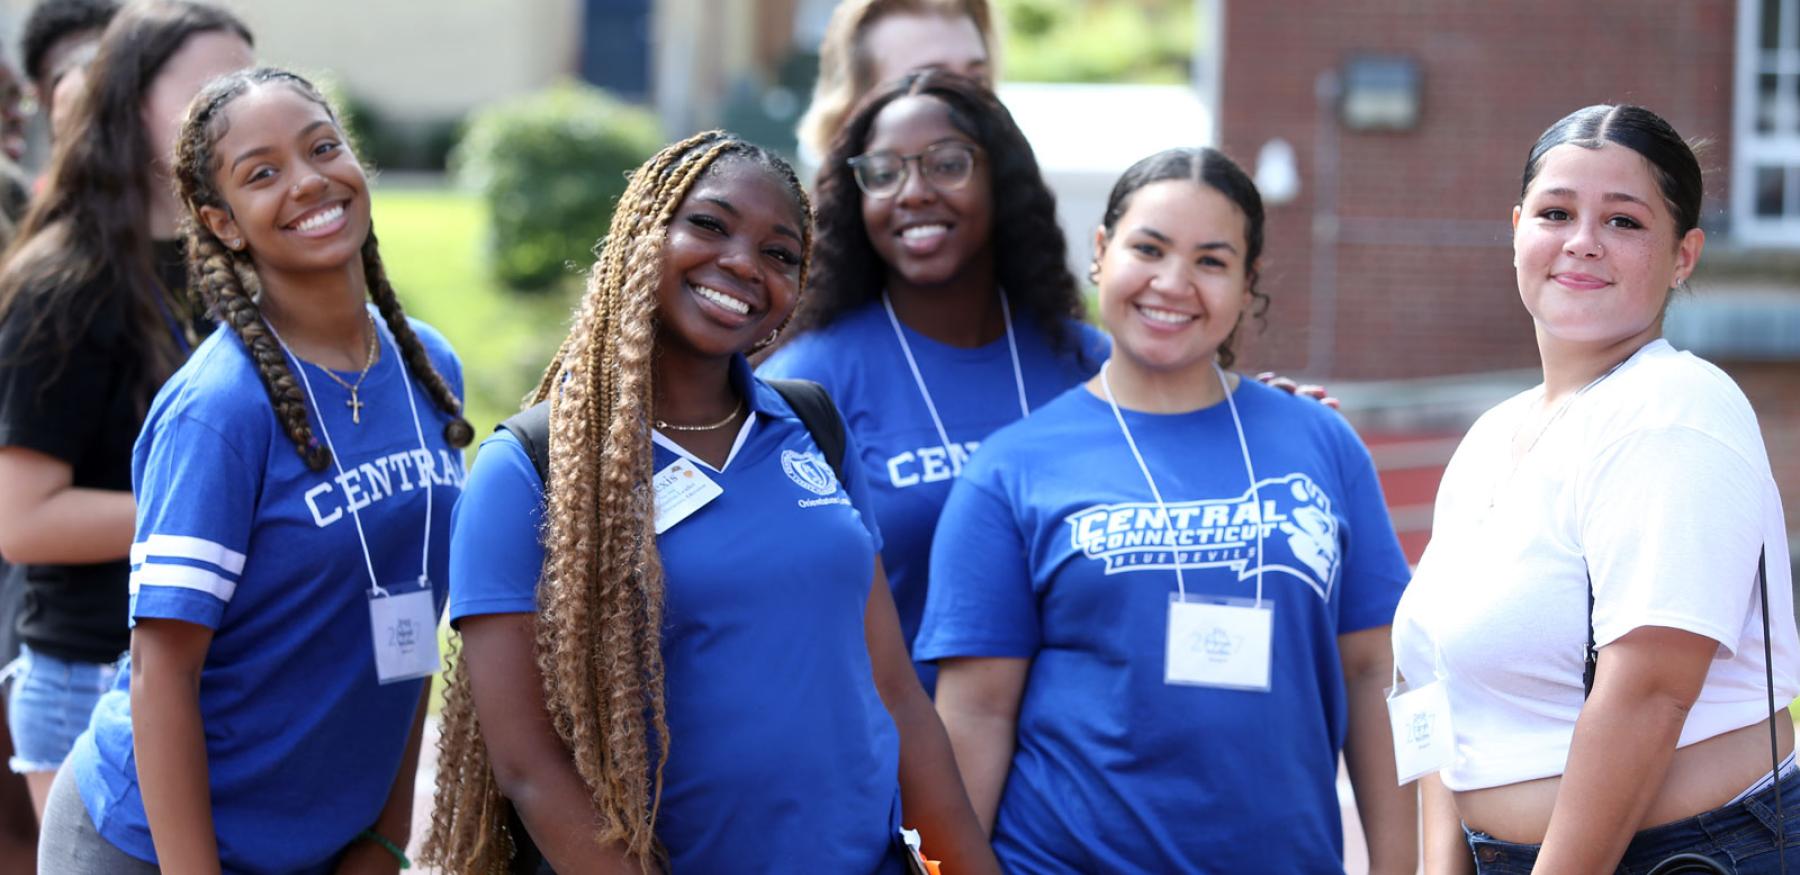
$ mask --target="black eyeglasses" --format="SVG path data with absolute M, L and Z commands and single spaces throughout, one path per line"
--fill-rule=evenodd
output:
M 935 144 L 916 154 L 903 155 L 890 151 L 866 153 L 848 160 L 859 188 L 869 197 L 886 198 L 898 193 L 907 180 L 907 162 L 916 162 L 924 180 L 940 192 L 959 189 L 971 178 L 978 148 L 968 143 L 950 141 Z

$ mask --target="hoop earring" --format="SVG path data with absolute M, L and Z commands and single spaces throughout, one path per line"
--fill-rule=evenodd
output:
M 775 329 L 771 331 L 769 335 L 752 345 L 746 353 L 746 355 L 754 355 L 771 346 L 775 343 L 779 336 L 781 330 L 785 325 L 785 320 L 783 326 L 779 326 Z

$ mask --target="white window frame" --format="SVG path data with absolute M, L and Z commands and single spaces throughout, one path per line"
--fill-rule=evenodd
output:
M 1790 178 L 1784 216 L 1773 218 L 1756 215 L 1756 168 L 1773 164 L 1791 167 L 1790 175 L 1800 175 L 1800 133 L 1794 126 L 1794 116 L 1800 115 L 1800 94 L 1780 104 L 1773 135 L 1756 132 L 1758 79 L 1762 73 L 1800 74 L 1800 45 L 1793 44 L 1792 29 L 1783 34 L 1784 42 L 1771 54 L 1761 50 L 1761 0 L 1739 0 L 1734 74 L 1733 151 L 1731 186 L 1732 237 L 1738 242 L 1751 245 L 1790 246 L 1800 245 L 1800 192 L 1793 191 L 1800 183 Z M 1790 16 L 1800 16 L 1800 0 L 1781 0 L 1780 22 L 1788 22 Z

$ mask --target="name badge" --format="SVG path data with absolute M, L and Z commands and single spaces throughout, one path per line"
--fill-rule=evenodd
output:
M 1264 598 L 1259 606 L 1249 599 L 1204 598 L 1190 595 L 1185 601 L 1179 594 L 1172 593 L 1169 608 L 1164 683 L 1267 692 L 1271 685 L 1272 602 Z
M 658 536 L 722 494 L 723 489 L 688 459 L 680 458 L 652 476 L 655 507 L 654 530 Z
M 1452 764 L 1455 758 L 1450 709 L 1446 685 L 1441 681 L 1434 681 L 1421 687 L 1411 688 L 1401 682 L 1390 690 L 1387 700 L 1399 784 L 1403 786 L 1424 775 L 1438 771 Z
M 427 677 L 441 669 L 436 631 L 437 617 L 430 583 L 422 578 L 416 583 L 390 586 L 385 596 L 371 590 L 369 594 L 369 606 L 378 680 L 381 685 Z

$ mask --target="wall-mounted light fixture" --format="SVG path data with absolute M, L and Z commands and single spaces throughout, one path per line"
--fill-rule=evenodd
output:
M 1343 124 L 1353 131 L 1406 131 L 1416 127 L 1420 118 L 1422 75 L 1418 63 L 1411 58 L 1388 55 L 1361 55 L 1350 58 L 1344 65 L 1339 113 Z

